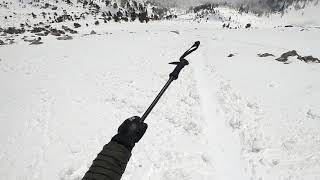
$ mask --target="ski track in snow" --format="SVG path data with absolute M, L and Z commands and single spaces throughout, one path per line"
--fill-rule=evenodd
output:
M 222 70 L 218 74 L 219 68 L 208 65 L 208 58 L 204 57 L 207 63 L 205 68 L 197 68 L 202 75 L 203 76 L 196 79 L 207 79 L 207 82 L 203 82 L 204 86 L 203 89 L 207 89 L 207 91 L 200 94 L 208 94 L 208 89 L 212 89 L 212 87 L 216 87 L 217 91 L 217 99 L 216 101 L 222 109 L 224 113 L 224 118 L 230 126 L 239 135 L 241 147 L 240 145 L 239 148 L 242 152 L 242 159 L 245 159 L 248 163 L 246 171 L 250 178 L 246 177 L 243 179 L 263 179 L 267 177 L 271 178 L 273 174 L 267 171 L 273 170 L 273 173 L 278 174 L 278 178 L 283 179 L 291 178 L 300 179 L 308 179 L 310 178 L 317 179 L 320 174 L 316 173 L 311 175 L 305 172 L 305 168 L 310 166 L 315 161 L 310 161 L 305 157 L 299 157 L 300 160 L 292 161 L 286 160 L 291 157 L 283 157 L 283 153 L 296 153 L 291 151 L 291 149 L 286 152 L 283 152 L 283 150 L 270 148 L 271 144 L 265 140 L 269 137 L 263 134 L 262 123 L 259 121 L 264 121 L 269 120 L 259 103 L 253 101 L 249 101 L 239 95 L 240 94 L 235 93 L 232 87 L 222 76 L 224 76 Z M 308 133 L 300 120 L 299 127 L 303 132 L 304 136 L 312 136 L 313 141 L 316 141 L 320 137 L 312 132 Z M 247 43 L 243 40 L 243 44 L 252 46 L 255 45 L 262 47 L 260 44 L 254 43 Z M 206 84 L 216 82 L 218 85 L 207 88 Z M 293 173 L 291 170 L 285 171 L 286 168 L 291 169 L 291 168 L 296 170 L 299 168 L 300 172 Z M 319 168 L 318 163 L 316 163 L 313 171 L 310 172 L 316 172 Z M 204 106 L 206 107 L 216 107 L 212 103 Z M 209 95 L 202 97 L 205 99 L 210 99 Z M 309 112 L 309 118 L 315 118 Z M 316 148 L 320 146 L 314 144 L 312 148 Z M 312 153 L 312 157 L 317 159 L 318 157 Z M 284 162 L 280 163 L 278 159 L 283 159 Z M 266 44 L 263 47 L 272 47 Z M 210 81 L 207 77 L 213 76 Z M 210 43 L 208 43 L 206 47 L 210 47 Z M 225 134 L 221 133 L 225 137 L 229 137 Z M 207 75 L 202 73 L 208 71 Z M 279 166 L 279 171 L 275 170 Z M 241 41 L 237 41 L 237 43 L 241 43 Z M 311 131 L 318 130 L 317 128 Z M 210 118 L 210 113 L 208 113 L 208 114 Z M 225 131 L 229 131 L 226 128 Z M 239 178 L 240 176 L 234 176 Z M 207 54 L 206 52 L 202 54 Z
M 219 86 L 225 82 L 220 78 L 218 76 L 214 69 L 207 64 L 209 59 L 208 54 L 209 48 L 207 45 L 201 53 L 202 55 L 202 60 L 200 60 L 199 64 L 203 63 L 199 67 L 195 67 L 198 73 L 198 77 L 197 78 L 201 96 L 202 102 L 203 113 L 207 122 L 207 130 L 206 137 L 209 145 L 214 145 L 209 148 L 210 150 L 212 147 L 213 152 L 211 152 L 214 156 L 217 166 L 218 175 L 218 179 L 247 179 L 244 173 L 243 164 L 242 158 L 240 159 L 240 145 L 238 140 L 230 127 L 232 122 L 227 122 L 228 120 L 226 116 L 227 111 L 223 112 L 222 106 L 226 105 L 226 102 L 223 102 L 223 100 L 233 95 L 222 87 Z M 207 44 L 206 38 L 202 38 L 202 43 Z M 215 86 L 215 89 L 211 88 Z M 239 150 L 239 151 L 235 151 L 235 149 Z
M 123 178 L 125 180 L 132 179 L 173 180 L 204 179 L 229 180 L 233 179 L 248 180 L 279 179 L 316 180 L 320 175 L 319 116 L 319 103 L 313 101 L 302 103 L 302 98 L 310 98 L 304 95 L 300 100 L 302 105 L 293 105 L 287 108 L 274 100 L 274 108 L 270 108 L 268 98 L 273 89 L 283 92 L 288 90 L 278 88 L 284 81 L 272 79 L 270 90 L 260 97 L 256 94 L 250 94 L 244 89 L 239 89 L 239 82 L 248 87 L 253 81 L 257 86 L 252 85 L 254 90 L 259 91 L 258 85 L 270 82 L 257 74 L 261 80 L 252 80 L 242 70 L 234 71 L 239 67 L 250 73 L 253 67 L 262 71 L 270 66 L 275 74 L 279 76 L 288 73 L 284 67 L 297 68 L 297 72 L 307 69 L 310 76 L 319 75 L 319 65 L 294 63 L 286 66 L 270 59 L 260 59 L 255 56 L 260 51 L 268 51 L 280 54 L 284 49 L 297 48 L 304 52 L 312 52 L 320 54 L 313 49 L 303 49 L 298 43 L 285 46 L 286 36 L 279 40 L 278 44 L 270 42 L 268 38 L 246 40 L 247 36 L 260 37 L 269 30 L 235 31 L 227 31 L 212 28 L 209 24 L 191 24 L 166 22 L 147 25 L 139 25 L 135 24 L 106 26 L 97 32 L 103 35 L 77 37 L 72 41 L 61 42 L 53 40 L 44 41 L 44 45 L 33 47 L 20 44 L 0 48 L 0 80 L 3 86 L 0 108 L 0 120 L 9 126 L 1 132 L 0 165 L 0 179 L 46 179 L 79 180 L 85 172 L 100 149 L 115 134 L 115 130 L 125 118 L 135 115 L 141 115 L 164 84 L 173 68 L 168 62 L 175 61 L 196 40 L 201 40 L 202 44 L 198 51 L 189 57 L 191 64 L 183 70 L 179 79 L 173 83 L 147 120 L 149 128 L 143 140 L 136 146 Z M 313 92 L 320 89 L 317 79 L 308 87 L 311 100 L 320 97 Z M 304 38 L 310 38 L 311 34 L 306 34 L 291 42 L 297 42 Z M 233 59 L 226 59 L 227 53 L 238 53 Z M 290 108 L 297 108 L 298 112 L 290 111 Z M 272 35 L 281 36 L 274 30 Z M 287 99 L 279 97 L 286 103 Z M 296 87 L 288 82 L 288 86 Z M 238 73 L 239 79 L 233 74 Z M 180 33 L 170 33 L 174 30 Z M 295 79 L 300 82 L 305 80 Z

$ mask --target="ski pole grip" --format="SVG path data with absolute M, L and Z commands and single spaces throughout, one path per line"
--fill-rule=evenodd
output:
M 189 62 L 187 60 L 183 59 L 181 60 L 180 61 L 178 65 L 177 63 L 177 65 L 172 73 L 170 73 L 169 77 L 173 79 L 174 80 L 178 79 L 179 75 L 181 71 L 185 66 L 189 64 Z
M 184 53 L 180 58 L 180 60 L 184 59 L 184 58 L 199 48 L 200 44 L 200 41 L 196 41 L 193 46 Z

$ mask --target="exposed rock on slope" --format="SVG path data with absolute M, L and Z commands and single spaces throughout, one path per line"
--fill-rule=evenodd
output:
M 297 60 L 298 59 L 307 63 L 320 63 L 320 60 L 319 59 L 312 56 L 302 56 L 297 53 L 297 51 L 293 50 L 282 54 L 281 57 L 280 57 L 275 60 L 282 62 L 287 62 L 289 57 L 292 57 L 297 56 Z

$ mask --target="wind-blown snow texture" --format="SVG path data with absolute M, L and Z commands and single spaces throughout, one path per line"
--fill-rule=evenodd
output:
M 198 39 L 202 43 L 198 51 L 189 56 L 190 65 L 183 70 L 179 80 L 174 82 L 146 121 L 149 125 L 149 129 L 140 143 L 136 145 L 124 176 L 123 180 L 187 180 L 191 179 L 202 180 L 320 180 L 320 174 L 320 80 L 320 63 L 305 63 L 292 56 L 286 63 L 275 61 L 282 53 L 295 49 L 300 54 L 319 57 L 320 30 L 316 20 L 309 23 L 297 23 L 292 27 L 285 28 L 291 16 L 284 21 L 275 16 L 269 19 L 244 16 L 236 16 L 236 24 L 253 23 L 253 29 L 222 29 L 222 22 L 212 18 L 207 23 L 191 21 L 195 14 L 187 14 L 174 21 L 151 22 L 147 24 L 135 23 L 109 23 L 93 27 L 82 26 L 70 41 L 58 41 L 53 36 L 43 37 L 43 44 L 31 46 L 18 38 L 22 36 L 14 36 L 16 43 L 10 45 L 0 46 L 0 120 L 1 124 L 0 139 L 0 179 L 65 180 L 80 180 L 96 155 L 115 133 L 117 128 L 125 119 L 134 115 L 141 115 L 167 80 L 173 66 L 167 64 L 175 60 Z M 271 53 L 277 57 L 258 57 L 257 53 Z M 233 11 L 220 8 L 221 14 L 231 15 Z M 97 33 L 88 35 L 93 28 Z M 232 53 L 233 57 L 226 57 Z

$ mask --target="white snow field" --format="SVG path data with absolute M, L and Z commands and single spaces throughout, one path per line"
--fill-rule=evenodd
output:
M 22 41 L 14 44 L 0 47 L 0 180 L 80 180 L 97 154 L 116 132 L 117 128 L 126 118 L 136 115 L 141 115 L 168 79 L 168 75 L 175 67 L 167 63 L 177 60 L 196 40 L 201 41 L 200 49 L 188 57 L 190 64 L 181 73 L 179 79 L 173 83 L 146 121 L 149 126 L 146 134 L 133 150 L 133 154 L 122 180 L 302 180 L 320 180 L 320 63 L 308 63 L 292 58 L 286 63 L 279 62 L 274 59 L 290 50 L 297 50 L 300 55 L 311 55 L 319 58 L 320 28 L 312 28 L 302 31 L 299 27 L 283 28 L 224 29 L 214 23 L 199 23 L 171 21 L 144 23 L 111 23 L 99 26 L 94 35 L 78 35 L 69 41 L 59 41 L 51 36 L 43 39 L 44 44 L 32 46 Z M 273 53 L 276 57 L 258 57 L 257 53 Z M 82 34 L 93 30 L 83 26 Z M 232 52 L 235 56 L 227 57 Z

